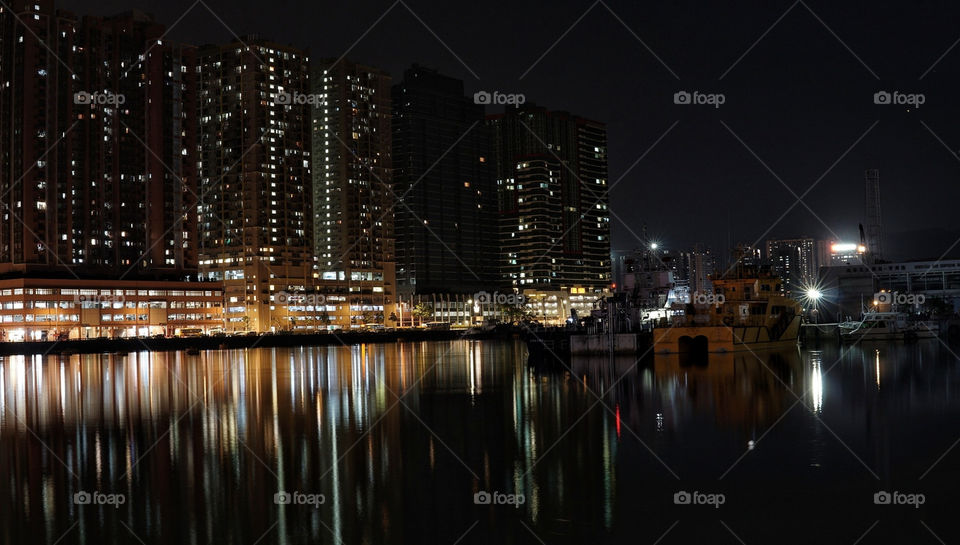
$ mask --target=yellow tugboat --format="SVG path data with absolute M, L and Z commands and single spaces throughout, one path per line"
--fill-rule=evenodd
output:
M 725 277 L 713 280 L 713 294 L 694 294 L 690 304 L 673 304 L 672 309 L 672 324 L 667 323 L 653 331 L 654 352 L 660 354 L 683 353 L 719 353 L 758 350 L 791 348 L 797 345 L 801 322 L 801 308 L 799 303 L 781 294 L 781 278 L 761 273 L 750 276 Z

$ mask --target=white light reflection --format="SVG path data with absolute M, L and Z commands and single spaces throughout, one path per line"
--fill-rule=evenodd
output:
M 67 383 L 66 378 L 66 366 L 63 360 L 61 360 L 59 369 L 60 381 L 59 393 L 60 401 L 60 416 L 65 418 L 65 408 L 67 403 L 66 398 L 66 388 L 63 386 Z
M 875 351 L 875 361 L 876 381 L 877 389 L 879 392 L 880 386 L 880 357 L 879 359 L 880 354 L 878 348 Z
M 468 346 L 469 386 L 469 391 L 472 398 L 482 391 L 482 359 L 481 352 L 478 348 L 478 344 L 474 341 L 470 341 Z
M 15 415 L 25 413 L 26 401 L 26 376 L 25 357 L 20 355 L 10 357 L 10 376 L 12 400 L 12 410 Z M 25 422 L 18 418 L 20 425 L 17 427 L 25 426 Z
M 818 414 L 822 412 L 823 400 L 822 356 L 822 352 L 817 350 L 811 350 L 810 354 L 812 366 L 812 377 L 811 390 L 813 409 Z
M 36 354 L 31 357 L 31 365 L 34 375 L 35 387 L 38 391 L 43 389 L 44 372 L 43 359 L 43 355 Z

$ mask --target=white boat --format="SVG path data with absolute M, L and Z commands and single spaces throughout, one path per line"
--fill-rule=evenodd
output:
M 908 314 L 901 312 L 866 312 L 862 320 L 841 322 L 838 326 L 842 340 L 848 342 L 882 340 L 908 340 L 930 338 L 936 338 L 939 330 L 938 323 L 934 321 L 911 320 Z

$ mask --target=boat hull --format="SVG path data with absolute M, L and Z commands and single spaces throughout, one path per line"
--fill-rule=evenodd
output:
M 862 322 L 846 322 L 840 325 L 840 337 L 843 342 L 898 341 L 909 341 L 921 339 L 933 339 L 938 337 L 939 327 L 937 323 L 914 322 L 907 324 L 902 324 L 895 320 L 873 320 Z
M 926 339 L 933 339 L 937 338 L 936 332 L 928 331 L 910 331 L 888 332 L 871 332 L 864 333 L 841 333 L 841 341 L 850 343 L 859 342 L 884 341 L 902 341 Z
M 722 325 L 682 326 L 659 329 L 654 330 L 653 352 L 659 354 L 677 354 L 695 352 L 722 353 L 791 348 L 797 346 L 800 327 L 800 317 L 795 317 L 779 337 L 771 338 L 767 326 L 726 326 Z

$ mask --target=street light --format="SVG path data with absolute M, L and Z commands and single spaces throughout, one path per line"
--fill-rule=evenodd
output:
M 809 318 L 815 317 L 819 318 L 819 309 L 820 301 L 826 299 L 825 294 L 817 284 L 808 284 L 799 286 L 801 288 L 799 300 L 807 313 Z

